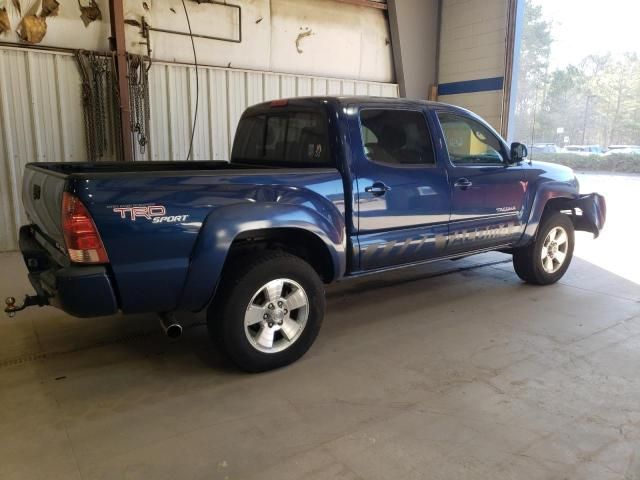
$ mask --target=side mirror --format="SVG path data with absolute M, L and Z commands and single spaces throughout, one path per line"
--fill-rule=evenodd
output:
M 527 148 L 524 144 L 517 142 L 511 143 L 510 152 L 510 157 L 511 163 L 517 163 L 523 161 L 526 156 L 527 158 L 528 152 Z

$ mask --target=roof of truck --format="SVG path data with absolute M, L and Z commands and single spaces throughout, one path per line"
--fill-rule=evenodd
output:
M 344 105 L 351 105 L 355 104 L 360 105 L 389 105 L 413 107 L 443 107 L 468 112 L 466 109 L 440 102 L 414 99 L 387 97 L 361 96 L 307 96 L 305 97 L 294 97 L 290 98 L 276 99 L 251 106 L 245 112 L 250 113 L 273 108 L 290 106 L 310 106 L 325 103 L 330 103 Z

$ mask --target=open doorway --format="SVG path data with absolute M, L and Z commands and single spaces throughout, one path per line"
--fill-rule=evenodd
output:
M 564 164 L 580 169 L 629 173 L 640 173 L 640 43 L 637 37 L 637 20 L 640 16 L 640 3 L 627 0 L 612 0 L 605 5 L 597 0 L 570 0 L 559 2 L 552 0 L 523 0 L 519 6 L 525 10 L 520 16 L 519 35 L 519 52 L 513 77 L 515 81 L 509 136 L 527 144 L 532 157 Z
M 640 226 L 628 220 L 635 216 L 635 204 L 629 201 L 636 193 L 640 184 L 640 42 L 637 35 L 637 20 L 640 16 L 640 2 L 629 0 L 611 0 L 605 3 L 596 0 L 519 0 L 519 20 L 516 29 L 516 58 L 513 76 L 509 137 L 527 144 L 531 160 L 557 163 L 571 167 L 576 171 L 582 194 L 598 190 L 607 200 L 607 224 L 598 242 L 577 241 L 576 255 L 615 274 L 639 284 L 634 240 L 640 233 Z

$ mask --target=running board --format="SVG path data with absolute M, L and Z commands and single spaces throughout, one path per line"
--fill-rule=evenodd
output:
M 386 267 L 382 267 L 370 270 L 353 272 L 353 273 L 344 276 L 343 278 L 353 278 L 393 271 L 410 267 L 415 267 L 432 263 L 444 260 L 450 260 L 462 258 L 480 254 L 512 248 L 512 244 L 503 244 L 505 245 L 500 245 L 489 248 L 481 249 L 469 252 L 463 252 L 456 254 L 425 260 Z

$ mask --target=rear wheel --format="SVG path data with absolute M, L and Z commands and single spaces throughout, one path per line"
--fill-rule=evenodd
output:
M 233 362 L 246 371 L 259 372 L 281 367 L 297 360 L 309 349 L 318 334 L 324 315 L 325 304 L 323 284 L 315 270 L 300 258 L 281 252 L 261 254 L 242 264 L 232 266 L 224 277 L 222 286 L 208 310 L 208 327 L 210 335 Z
M 557 212 L 551 212 L 541 223 L 536 240 L 525 247 L 515 250 L 513 254 L 513 263 L 517 275 L 526 282 L 539 285 L 547 285 L 557 282 L 566 272 L 572 259 L 574 247 L 574 227 L 572 221 L 564 214 Z

